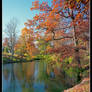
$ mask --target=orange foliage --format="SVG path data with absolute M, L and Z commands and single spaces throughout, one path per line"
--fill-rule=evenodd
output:
M 25 27 L 25 28 L 22 29 L 22 33 L 20 37 L 18 42 L 15 47 L 16 51 L 18 48 L 24 48 L 21 50 L 24 50 L 31 56 L 36 53 L 37 49 L 35 48 L 34 39 L 35 41 L 35 36 L 32 28 L 29 29 Z
M 51 40 L 51 37 L 48 37 L 44 40 L 49 41 Z
M 53 40 L 60 40 L 60 43 L 58 47 L 51 50 L 52 52 L 61 53 L 63 59 L 64 58 L 70 56 L 72 56 L 76 48 L 80 46 L 81 47 L 79 44 L 79 40 L 85 41 L 89 41 L 88 32 L 89 34 L 89 4 L 89 0 L 52 0 L 52 4 L 51 6 L 46 2 L 39 3 L 39 1 L 37 0 L 33 2 L 33 6 L 32 6 L 31 10 L 40 10 L 40 11 L 39 15 L 35 15 L 33 19 L 34 20 L 28 20 L 28 23 L 27 21 L 26 26 L 32 27 L 31 28 L 35 26 L 37 31 L 37 29 L 45 30 L 44 31 L 45 35 L 45 39 L 47 42 Z M 39 35 L 35 37 L 39 38 Z
M 8 38 L 5 38 L 3 44 L 3 46 L 8 46 Z

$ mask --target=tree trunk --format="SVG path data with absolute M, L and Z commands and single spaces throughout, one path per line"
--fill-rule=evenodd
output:
M 79 82 L 81 79 L 80 72 L 81 74 L 80 70 L 81 72 L 81 65 L 79 53 L 79 48 L 76 46 L 78 46 L 78 42 L 76 34 L 75 24 L 73 27 L 74 27 L 73 40 L 74 40 L 75 50 L 75 59 L 78 63 L 78 66 L 79 70 L 77 76 L 77 81 Z M 74 19 L 73 20 L 74 22 Z
M 13 46 L 11 51 L 12 55 L 12 61 L 13 59 L 14 53 L 14 49 Z

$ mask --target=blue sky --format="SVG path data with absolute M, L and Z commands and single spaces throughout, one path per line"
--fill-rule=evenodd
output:
M 10 21 L 10 19 L 14 17 L 18 19 L 19 22 L 18 25 L 19 23 L 18 27 L 20 31 L 24 26 L 24 22 L 28 21 L 26 20 L 28 19 L 30 19 L 37 13 L 39 12 L 35 11 L 30 11 L 30 7 L 32 7 L 32 4 L 33 0 L 1 0 L 3 1 L 2 4 L 2 10 L 3 24 L 3 29 L 5 29 L 5 25 Z
M 36 11 L 31 11 L 30 9 L 32 6 L 32 2 L 36 0 L 2 0 L 2 23 L 3 21 L 2 25 L 3 23 L 2 28 L 4 30 L 6 25 L 10 20 L 11 19 L 14 17 L 18 19 L 19 23 L 18 21 L 18 30 L 20 30 L 21 32 L 21 30 L 24 26 L 24 22 L 28 21 L 26 20 L 28 19 L 32 19 L 35 14 L 40 12 Z M 50 0 L 39 0 L 42 1 L 47 1 L 50 3 L 51 4 L 49 1 L 52 1 Z

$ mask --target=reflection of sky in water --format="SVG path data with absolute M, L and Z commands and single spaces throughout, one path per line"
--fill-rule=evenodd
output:
M 34 77 L 35 79 L 33 86 L 34 90 L 34 92 L 45 92 L 45 86 L 44 82 L 36 81 L 36 80 L 38 76 L 37 77 L 39 70 L 38 72 L 39 68 L 39 62 L 36 62 L 35 67 Z
M 45 86 L 44 82 L 42 82 L 36 81 L 36 80 L 38 76 L 37 77 L 39 69 L 39 67 L 38 63 L 39 65 L 38 61 L 35 65 L 35 69 L 33 77 L 34 76 L 33 86 L 32 84 L 31 87 L 30 86 L 29 84 L 25 82 L 25 78 L 24 80 L 17 80 L 19 79 L 15 77 L 17 76 L 12 74 L 14 74 L 14 70 L 11 70 L 15 68 L 12 68 L 12 64 L 8 64 L 4 65 L 3 70 L 4 72 L 5 69 L 10 71 L 7 73 L 9 73 L 9 77 L 6 81 L 4 74 L 3 73 L 3 78 L 2 82 L 3 80 L 3 85 L 2 92 L 22 92 L 23 91 L 22 86 L 22 84 L 26 84 L 24 86 L 24 88 L 30 88 L 32 87 L 34 90 L 33 92 L 45 92 Z M 15 67 L 14 65 L 13 67 Z M 30 92 L 29 90 L 28 92 Z M 26 79 L 26 76 L 25 77 Z
M 36 62 L 35 65 L 35 70 L 34 75 L 35 81 L 37 79 L 38 71 L 38 64 L 40 63 Z
M 2 91 L 5 92 L 7 91 L 5 91 L 8 87 L 9 89 L 10 82 L 9 84 L 10 80 L 5 80 L 4 76 L 2 81 L 3 83 L 2 82 L 3 87 L 2 85 Z
M 12 74 L 12 69 L 11 64 L 6 64 L 8 65 L 4 65 L 3 70 L 5 69 L 9 70 L 9 78 L 6 80 L 4 76 L 4 73 L 3 76 L 2 80 L 3 78 L 2 83 L 3 81 L 2 85 L 3 83 L 2 92 L 21 92 L 21 86 L 19 82 L 18 81 L 17 79 L 16 81 L 16 75 L 15 77 L 14 75 L 15 79 L 13 80 L 11 80 Z
M 2 83 L 3 87 L 2 85 L 2 91 L 5 92 L 6 92 L 5 89 L 6 91 L 9 87 L 10 83 L 10 78 L 11 74 L 9 72 L 8 80 L 5 79 L 4 74 L 2 74 Z M 3 70 L 6 69 L 8 69 L 10 72 L 11 68 L 10 70 L 11 65 L 9 64 L 10 65 L 3 66 Z
M 34 92 L 45 92 L 45 87 L 44 82 L 36 82 L 33 84 Z
M 21 89 L 22 91 L 21 87 L 18 82 L 12 81 L 12 83 L 10 82 L 8 83 L 4 82 L 6 83 L 2 82 L 5 83 L 3 85 L 4 87 L 2 92 L 22 92 Z M 14 86 L 15 86 L 15 87 L 14 88 Z

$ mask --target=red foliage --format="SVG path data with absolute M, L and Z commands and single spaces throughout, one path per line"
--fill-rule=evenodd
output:
M 35 26 L 37 31 L 38 28 L 40 30 L 44 30 L 46 41 L 56 40 L 54 41 L 60 40 L 61 45 L 60 46 L 49 50 L 50 53 L 61 53 L 62 58 L 68 57 L 73 55 L 76 51 L 75 48 L 76 48 L 80 49 L 82 45 L 80 45 L 80 41 L 85 42 L 89 41 L 89 9 L 89 0 L 52 0 L 52 4 L 51 6 L 46 2 L 39 3 L 39 1 L 37 0 L 33 2 L 31 10 L 40 10 L 40 14 L 35 16 L 33 19 L 34 20 L 28 20 L 28 23 L 27 21 L 26 26 L 33 27 Z M 38 38 L 40 37 L 38 36 L 37 36 Z M 64 45 L 62 44 L 63 42 L 64 44 Z

